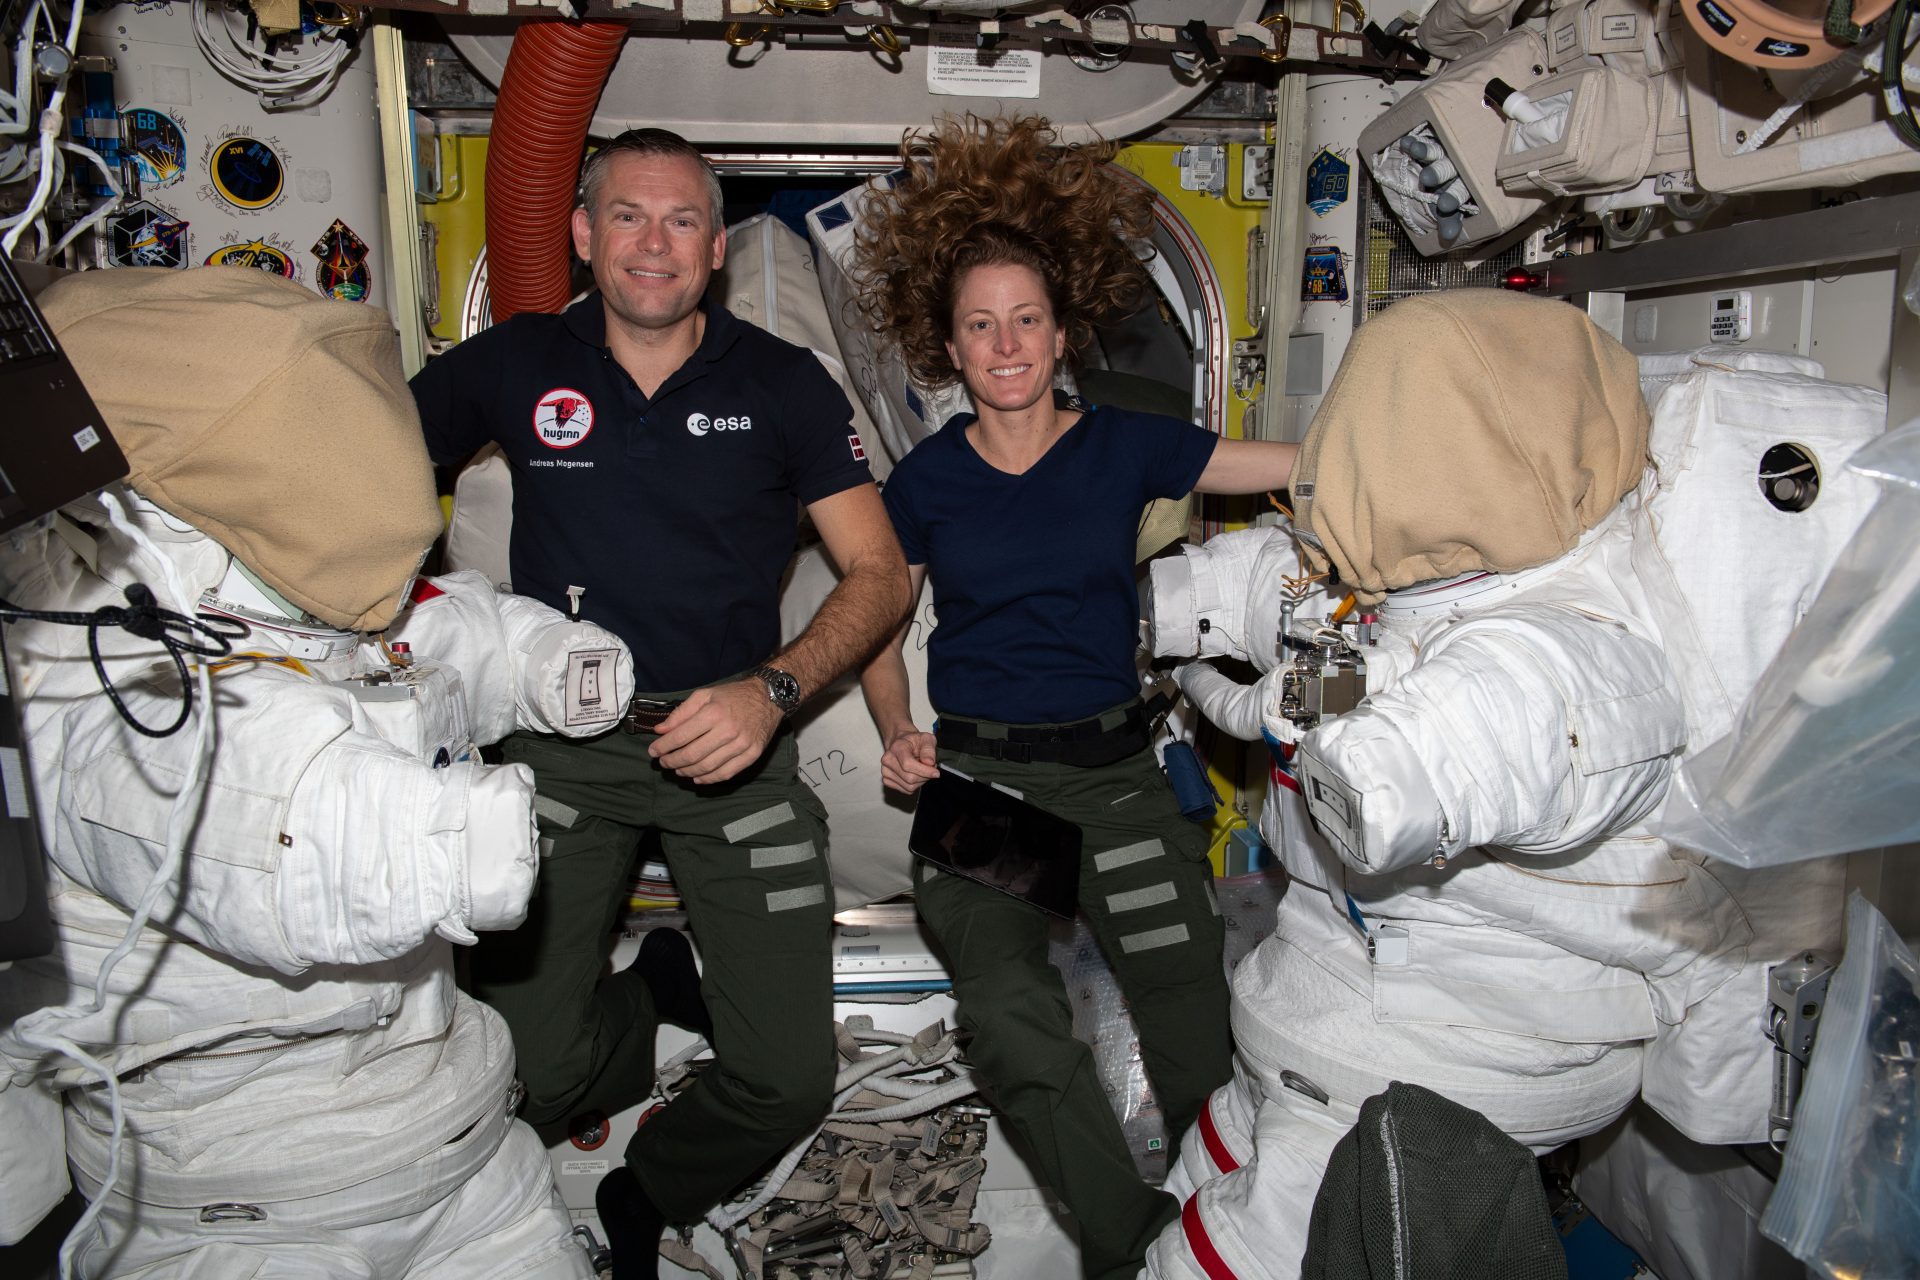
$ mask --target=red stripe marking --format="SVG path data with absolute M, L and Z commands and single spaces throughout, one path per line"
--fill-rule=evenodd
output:
M 427 577 L 423 575 L 415 578 L 409 597 L 408 605 L 418 605 L 445 594 L 444 590 L 440 588 Z
M 1222 1173 L 1231 1173 L 1240 1168 L 1240 1163 L 1231 1154 L 1214 1120 L 1210 1100 L 1202 1109 L 1199 1121 L 1203 1142 L 1212 1161 Z
M 1187 1201 L 1182 1211 L 1181 1220 L 1184 1233 L 1191 1252 L 1210 1280 L 1238 1280 L 1236 1273 L 1226 1264 L 1211 1240 L 1201 1219 L 1197 1193 Z

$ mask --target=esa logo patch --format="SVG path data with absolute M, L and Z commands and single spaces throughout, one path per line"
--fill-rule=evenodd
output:
M 689 433 L 696 437 L 703 437 L 714 431 L 749 431 L 752 425 L 750 416 L 711 418 L 704 414 L 696 412 L 687 417 L 686 426 Z
M 581 443 L 593 429 L 594 411 L 590 401 L 578 391 L 563 387 L 551 390 L 543 395 L 536 404 L 533 415 L 533 428 L 543 443 L 554 449 L 569 449 Z

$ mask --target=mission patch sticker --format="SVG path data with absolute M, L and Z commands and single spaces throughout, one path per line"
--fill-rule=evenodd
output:
M 252 239 L 226 244 L 212 252 L 205 260 L 205 265 L 222 265 L 252 268 L 291 279 L 298 279 L 297 266 L 288 248 L 265 239 Z
M 340 300 L 365 301 L 371 289 L 371 273 L 367 261 L 369 250 L 365 242 L 347 227 L 344 222 L 336 218 L 311 249 L 319 262 L 318 275 L 314 285 L 321 292 Z
M 285 189 L 285 167 L 279 154 L 270 143 L 244 133 L 222 138 L 213 148 L 207 161 L 213 189 L 221 199 L 242 210 L 255 211 L 266 209 L 279 200 Z
M 569 449 L 581 443 L 593 429 L 594 411 L 590 401 L 575 389 L 561 387 L 551 390 L 543 395 L 536 404 L 533 416 L 533 428 L 542 442 L 553 449 Z
M 1349 292 L 1344 267 L 1344 254 L 1335 246 L 1313 246 L 1305 250 L 1301 297 L 1302 302 L 1325 301 L 1344 302 L 1348 300 Z
M 1322 148 L 1308 165 L 1306 177 L 1308 206 L 1316 216 L 1324 217 L 1348 200 L 1350 189 L 1351 163 L 1328 148 Z
M 189 224 L 150 202 L 140 200 L 128 205 L 108 222 L 109 258 L 115 265 L 184 268 L 188 262 L 186 233 Z
M 141 188 L 145 190 L 168 186 L 185 175 L 185 132 L 179 123 L 165 113 L 145 108 L 129 108 L 122 113 L 127 149 L 135 164 Z

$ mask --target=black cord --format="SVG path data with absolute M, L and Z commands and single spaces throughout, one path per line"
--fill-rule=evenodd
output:
M 194 618 L 160 607 L 151 589 L 137 582 L 125 589 L 127 607 L 104 607 L 89 612 L 25 610 L 0 597 L 0 621 L 32 621 L 87 627 L 89 655 L 104 691 L 121 717 L 136 731 L 150 738 L 171 736 L 183 726 L 191 713 L 193 687 L 184 654 L 215 658 L 231 655 L 233 642 L 251 633 L 245 623 L 226 619 Z M 99 632 L 112 626 L 165 647 L 183 686 L 180 714 L 165 729 L 155 729 L 138 720 L 122 698 L 109 676 L 99 645 Z
M 1920 113 L 1916 113 L 1914 102 L 1907 97 L 1902 78 L 1909 23 L 1916 0 L 1897 0 L 1886 19 L 1887 23 L 1885 39 L 1882 50 L 1881 84 L 1883 96 L 1890 111 L 1891 123 L 1897 135 L 1910 146 L 1920 149 Z

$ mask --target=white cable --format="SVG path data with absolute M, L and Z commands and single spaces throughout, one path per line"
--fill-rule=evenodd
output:
M 117 175 L 98 153 L 80 144 L 64 141 L 59 144 L 62 149 L 81 155 L 90 160 L 102 173 L 111 193 L 83 218 L 72 226 L 44 255 L 48 258 L 55 257 L 85 233 L 121 207 L 124 201 L 124 193 Z
M 111 973 L 136 944 L 162 894 L 177 881 L 188 835 L 197 821 L 204 795 L 205 774 L 215 741 L 209 666 L 203 662 L 196 667 L 197 722 L 191 762 L 168 817 L 165 851 L 144 888 L 124 935 L 102 964 L 94 981 L 91 1005 L 43 1008 L 16 1021 L 10 1034 L 23 1044 L 68 1058 L 97 1077 L 107 1090 L 111 1120 L 109 1160 L 100 1188 L 63 1243 L 59 1254 L 61 1280 L 71 1280 L 74 1253 L 90 1232 L 120 1178 L 125 1116 L 116 1073 L 56 1030 L 61 1024 L 81 1020 L 104 1010 Z M 100 496 L 111 523 L 160 565 L 176 608 L 191 613 L 194 602 L 188 599 L 177 569 L 127 516 L 118 496 L 109 489 Z
M 40 178 L 26 208 L 0 240 L 0 251 L 12 257 L 24 229 L 39 218 L 51 196 L 55 169 L 59 162 L 56 141 L 63 124 L 62 112 L 70 75 L 59 80 L 39 118 Z M 75 55 L 85 0 L 74 0 L 63 48 L 70 55 Z M 32 48 L 27 45 L 15 51 L 22 61 L 31 62 Z M 33 15 L 38 16 L 44 5 L 37 0 Z M 41 252 L 45 253 L 45 232 L 40 235 Z
M 23 17 L 14 52 L 15 81 L 13 94 L 3 94 L 8 103 L 8 119 L 0 123 L 0 134 L 19 134 L 28 131 L 33 65 L 33 42 L 40 21 L 45 14 L 43 0 L 36 0 Z
M 223 0 L 193 0 L 192 17 L 196 43 L 219 75 L 255 93 L 265 110 L 276 111 L 311 105 L 329 94 L 354 47 L 331 27 L 309 38 L 301 36 L 300 51 L 274 52 L 258 29 L 249 35 L 234 27 L 235 10 Z M 217 18 L 211 13 L 216 2 L 222 8 Z
M 1746 141 L 1736 148 L 1735 155 L 1750 154 L 1766 144 L 1809 102 L 1829 90 L 1844 79 L 1862 73 L 1861 65 L 1878 45 L 1859 44 L 1811 74 L 1801 87 L 1750 134 Z

